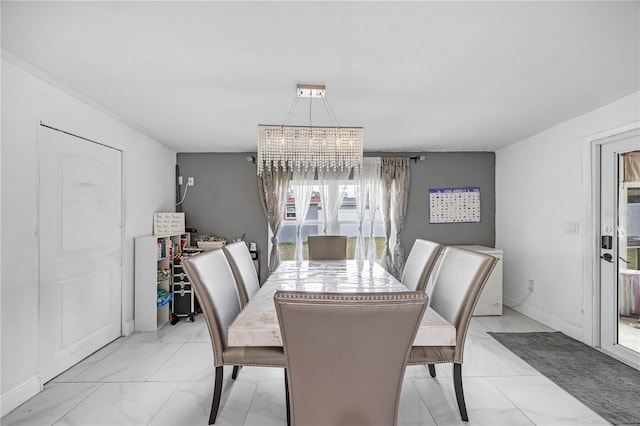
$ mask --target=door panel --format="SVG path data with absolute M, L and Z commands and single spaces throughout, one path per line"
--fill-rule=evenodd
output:
M 640 181 L 630 173 L 629 159 L 640 152 L 640 132 L 636 130 L 608 138 L 600 145 L 600 274 L 600 343 L 603 349 L 636 365 L 640 365 L 640 328 L 634 328 L 639 325 L 640 311 L 636 312 L 634 305 L 636 296 L 640 300 L 640 285 L 637 264 L 628 258 L 637 253 L 633 248 L 640 240 L 640 236 L 633 235 L 639 225 L 640 217 L 635 215 L 634 196 L 636 188 L 640 188 Z M 625 162 L 627 170 L 625 174 Z
M 121 335 L 122 222 L 121 151 L 46 127 L 39 126 L 39 238 L 40 260 L 40 337 L 39 372 L 44 383 Z
M 62 217 L 62 251 L 67 252 L 91 250 L 100 251 L 107 250 L 114 245 L 112 229 L 102 225 L 111 223 L 110 215 L 114 213 L 112 206 L 105 205 L 105 200 L 112 200 L 119 195 L 111 192 L 119 190 L 110 183 L 113 164 L 106 162 L 104 158 L 95 158 L 71 155 L 62 159 L 62 206 L 64 210 Z M 87 230 L 91 231 L 89 236 Z
M 104 303 L 90 304 L 85 302 L 92 300 L 113 301 L 113 283 L 114 279 L 112 269 L 108 268 L 70 278 L 59 282 L 59 299 L 62 304 L 60 308 L 61 316 L 61 344 L 63 348 L 79 343 L 87 336 L 93 335 L 110 326 L 112 307 L 110 303 Z

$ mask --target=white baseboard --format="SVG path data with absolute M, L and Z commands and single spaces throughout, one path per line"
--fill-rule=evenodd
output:
M 584 330 L 572 324 L 565 322 L 557 317 L 526 304 L 524 304 L 519 306 L 510 308 L 525 315 L 553 329 L 561 332 L 579 341 L 583 342 Z M 505 296 L 504 301 L 505 306 L 509 307 L 517 304 L 518 301 Z
M 135 326 L 134 320 L 130 320 L 132 321 L 123 322 L 122 331 L 122 335 L 126 337 L 127 336 L 128 336 L 134 332 L 134 324 Z
M 10 390 L 1 396 L 1 416 L 4 416 L 34 396 L 41 392 L 43 388 L 40 377 L 37 375 Z

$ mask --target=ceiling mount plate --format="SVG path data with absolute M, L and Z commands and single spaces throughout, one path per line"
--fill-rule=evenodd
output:
M 312 98 L 310 97 L 319 98 L 325 98 L 326 87 L 323 85 L 321 85 L 297 84 L 297 97 Z

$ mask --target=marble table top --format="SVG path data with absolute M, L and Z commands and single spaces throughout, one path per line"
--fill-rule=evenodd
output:
M 406 287 L 375 262 L 348 260 L 344 261 L 305 261 L 301 262 L 287 261 L 282 263 L 240 313 L 228 330 L 228 346 L 282 346 L 280 332 L 273 298 L 276 290 L 286 290 L 324 292 L 383 292 L 406 291 Z M 429 307 L 425 313 L 414 341 L 414 346 L 454 346 L 456 339 L 456 328 Z

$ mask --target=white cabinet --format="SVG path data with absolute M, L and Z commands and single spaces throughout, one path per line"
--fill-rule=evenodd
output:
M 163 236 L 150 236 L 136 237 L 135 243 L 135 332 L 155 331 L 171 319 L 170 304 L 172 296 L 171 287 L 173 270 L 172 265 L 174 257 L 182 252 L 183 248 L 189 245 L 189 234 L 175 234 Z
M 490 255 L 499 259 L 487 281 L 476 306 L 473 314 L 474 316 L 493 315 L 502 315 L 503 303 L 503 251 L 500 249 L 477 245 L 459 245 L 458 247 Z

